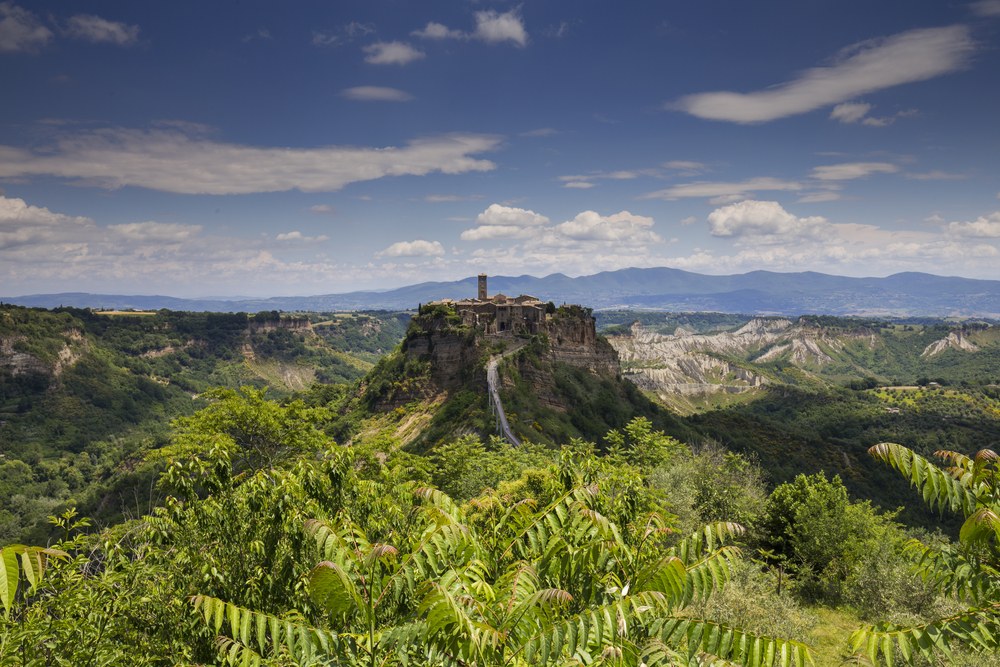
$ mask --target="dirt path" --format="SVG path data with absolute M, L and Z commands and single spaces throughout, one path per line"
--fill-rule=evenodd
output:
M 501 354 L 491 356 L 487 365 L 487 381 L 490 400 L 498 421 L 498 425 L 503 436 L 514 446 L 520 446 L 520 440 L 512 433 L 500 397 L 498 389 L 499 384 L 498 365 L 501 360 L 519 351 L 523 344 L 516 347 Z

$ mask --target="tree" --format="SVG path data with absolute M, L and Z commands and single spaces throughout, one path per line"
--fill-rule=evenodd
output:
M 655 512 L 647 515 L 634 540 L 625 540 L 617 525 L 595 509 L 601 502 L 599 485 L 573 486 L 541 510 L 529 499 L 508 506 L 490 530 L 482 532 L 466 521 L 464 510 L 439 490 L 419 489 L 421 523 L 411 535 L 398 535 L 395 544 L 373 542 L 348 516 L 305 524 L 324 558 L 308 575 L 308 589 L 314 601 L 327 611 L 327 627 L 313 625 L 301 619 L 268 615 L 209 596 L 196 596 L 193 603 L 208 625 L 229 635 L 220 639 L 222 657 L 231 664 L 259 665 L 271 656 L 286 655 L 299 664 L 325 661 L 346 665 L 524 665 L 573 664 L 629 665 L 708 664 L 722 660 L 745 665 L 803 665 L 812 660 L 806 647 L 798 642 L 758 636 L 690 615 L 688 605 L 724 585 L 739 550 L 725 544 L 742 529 L 734 523 L 714 523 L 670 547 L 665 520 Z
M 873 663 L 892 665 L 897 655 L 910 665 L 918 655 L 933 660 L 939 653 L 949 657 L 953 648 L 960 647 L 989 652 L 1000 648 L 1000 474 L 997 453 L 985 448 L 971 457 L 952 451 L 938 451 L 934 454 L 947 464 L 941 468 L 902 445 L 887 442 L 875 445 L 869 451 L 873 457 L 895 468 L 912 484 L 931 508 L 961 513 L 965 518 L 957 544 L 927 545 L 912 539 L 908 548 L 922 577 L 943 593 L 953 596 L 965 605 L 960 612 L 915 626 L 901 626 L 885 623 L 867 626 L 856 631 L 851 638 L 852 649 Z

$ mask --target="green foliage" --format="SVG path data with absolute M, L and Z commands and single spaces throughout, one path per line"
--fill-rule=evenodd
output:
M 464 501 L 482 494 L 488 489 L 495 489 L 504 481 L 517 479 L 525 469 L 545 467 L 555 461 L 552 453 L 536 445 L 525 443 L 516 448 L 506 441 L 493 437 L 486 446 L 477 436 L 468 435 L 449 443 L 438 446 L 430 454 L 435 464 L 434 479 L 435 485 L 456 500 Z
M 878 515 L 867 502 L 852 503 L 839 477 L 828 480 L 822 473 L 809 476 L 799 474 L 793 482 L 779 485 L 769 497 L 762 523 L 765 545 L 776 560 L 787 563 L 796 577 L 796 588 L 805 598 L 837 603 L 843 598 L 845 583 L 865 556 L 886 542 L 902 542 L 902 536 L 889 517 Z
M 174 434 L 171 445 L 150 455 L 158 459 L 194 454 L 214 448 L 226 448 L 234 470 L 269 468 L 293 457 L 324 448 L 328 439 L 318 428 L 319 423 L 328 418 L 328 412 L 322 408 L 308 408 L 300 401 L 291 401 L 282 405 L 266 399 L 264 391 L 244 386 L 239 392 L 221 388 L 207 392 L 203 397 L 210 401 L 209 406 L 192 416 L 178 418 L 174 424 Z
M 947 464 L 943 469 L 905 447 L 894 443 L 881 443 L 871 448 L 871 455 L 899 471 L 917 490 L 929 506 L 961 513 L 964 517 L 959 544 L 923 544 L 913 541 L 910 548 L 922 577 L 940 591 L 954 596 L 966 606 L 960 611 L 922 623 L 907 625 L 881 623 L 859 629 L 851 638 L 852 649 L 864 655 L 872 663 L 892 665 L 897 658 L 910 665 L 918 655 L 932 660 L 938 654 L 950 656 L 954 648 L 962 646 L 978 651 L 996 651 L 1000 646 L 1000 550 L 1000 498 L 997 454 L 989 449 L 980 450 L 973 458 L 950 450 L 935 453 Z
M 373 541 L 346 516 L 335 523 L 312 521 L 306 524 L 325 558 L 308 576 L 310 596 L 328 612 L 329 630 L 285 621 L 208 597 L 195 597 L 195 605 L 209 625 L 230 635 L 221 644 L 224 658 L 256 664 L 273 654 L 288 653 L 301 663 L 322 654 L 339 664 L 508 665 L 586 663 L 631 665 L 672 663 L 679 655 L 688 660 L 724 659 L 747 665 L 805 665 L 811 657 L 803 644 L 753 634 L 687 615 L 685 607 L 724 585 L 737 553 L 725 543 L 742 529 L 732 523 L 710 526 L 674 546 L 665 549 L 663 523 L 652 514 L 632 543 L 597 508 L 602 491 L 596 486 L 571 488 L 540 511 L 522 502 L 510 508 L 486 536 L 465 522 L 464 511 L 442 492 L 419 489 L 421 525 L 401 547 Z

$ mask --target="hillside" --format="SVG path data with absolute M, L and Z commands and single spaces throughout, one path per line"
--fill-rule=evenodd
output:
M 386 313 L 314 316 L 316 327 L 306 316 L 290 317 L 276 313 L 244 314 L 161 312 L 100 313 L 73 309 L 50 311 L 2 305 L 0 315 L 0 492 L 6 500 L 0 507 L 0 537 L 15 537 L 69 499 L 100 504 L 103 516 L 114 517 L 127 508 L 134 514 L 150 506 L 152 490 L 140 466 L 142 453 L 162 445 L 171 420 L 205 405 L 197 396 L 213 387 L 256 386 L 279 398 L 316 383 L 335 384 L 353 381 L 368 371 L 384 349 L 392 346 L 409 318 Z
M 595 309 L 624 308 L 659 310 L 794 315 L 804 313 L 882 317 L 932 316 L 939 317 L 1000 317 L 1000 281 L 938 276 L 924 273 L 900 273 L 885 277 L 854 278 L 813 272 L 785 273 L 762 271 L 730 275 L 706 275 L 664 267 L 643 269 L 631 268 L 571 278 L 562 274 L 490 278 L 494 289 L 507 294 L 544 294 L 556 303 L 584 303 Z M 475 277 L 457 281 L 421 283 L 383 291 L 364 291 L 327 295 L 243 299 L 181 299 L 166 296 L 108 295 L 73 293 L 0 297 L 3 302 L 51 308 L 62 306 L 147 309 L 164 308 L 221 312 L 281 310 L 286 311 L 321 311 L 367 309 L 403 310 L 438 298 L 458 299 L 475 291 Z
M 959 325 L 940 322 L 906 324 L 888 321 L 808 317 L 791 320 L 784 318 L 749 318 L 734 328 L 732 318 L 726 317 L 723 330 L 700 332 L 680 324 L 670 333 L 663 332 L 664 325 L 633 323 L 630 328 L 615 327 L 608 339 L 619 354 L 625 375 L 641 388 L 657 395 L 660 400 L 683 413 L 745 401 L 770 386 L 791 385 L 815 389 L 826 386 L 859 386 L 928 384 L 932 380 L 940 384 L 988 384 L 997 380 L 996 370 L 1000 365 L 1000 327 L 971 322 Z
M 500 395 L 514 433 L 521 440 L 549 444 L 576 437 L 598 441 L 610 428 L 619 428 L 636 416 L 648 416 L 661 428 L 676 426 L 676 421 L 621 377 L 615 351 L 602 337 L 597 336 L 591 311 L 575 305 L 555 309 L 538 333 L 510 332 L 492 335 L 464 322 L 452 305 L 425 305 L 413 320 L 398 350 L 387 356 L 363 379 L 356 395 L 347 397 L 333 409 L 342 415 L 333 433 L 339 441 L 388 437 L 409 448 L 420 452 L 469 433 L 487 439 L 498 432 L 486 390 L 486 364 L 491 355 L 504 355 L 499 365 Z

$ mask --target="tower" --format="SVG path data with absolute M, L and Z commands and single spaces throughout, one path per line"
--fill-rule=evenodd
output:
M 478 299 L 484 301 L 488 299 L 487 292 L 487 276 L 484 272 L 478 275 Z

